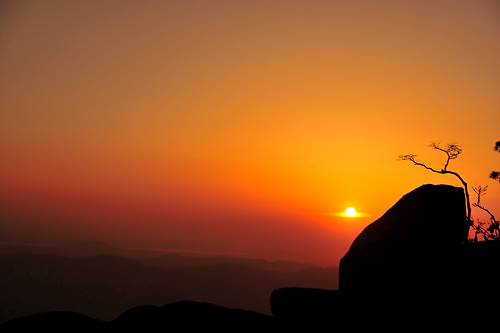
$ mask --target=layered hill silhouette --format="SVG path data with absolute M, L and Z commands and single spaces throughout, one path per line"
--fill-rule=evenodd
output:
M 74 258 L 78 258 L 94 256 L 104 254 L 142 260 L 148 258 L 157 258 L 161 256 L 176 258 L 176 256 L 181 259 L 182 268 L 190 257 L 193 265 L 198 266 L 202 260 L 209 260 L 216 257 L 221 258 L 241 259 L 272 262 L 282 261 L 285 262 L 307 262 L 307 258 L 300 259 L 301 257 L 300 253 L 295 253 L 271 248 L 267 249 L 254 250 L 247 253 L 239 253 L 231 250 L 232 246 L 230 243 L 223 246 L 207 242 L 183 240 L 167 240 L 164 245 L 169 249 L 131 248 L 118 247 L 97 241 L 85 241 L 61 244 L 0 244 L 0 254 L 14 254 L 19 253 L 42 254 L 54 254 Z M 215 261 L 207 261 L 207 265 Z M 186 249 L 195 249 L 188 251 Z
M 338 282 L 338 268 L 324 268 L 313 265 L 290 262 L 268 262 L 264 260 L 224 257 L 194 257 L 171 254 L 155 258 L 132 259 L 110 255 L 101 255 L 84 258 L 72 258 L 51 254 L 22 254 L 0 255 L 0 279 L 2 286 L 1 294 L 0 323 L 19 317 L 43 312 L 64 310 L 80 313 L 104 321 L 111 321 L 128 309 L 145 304 L 160 306 L 168 303 L 186 300 L 212 303 L 233 308 L 242 308 L 270 315 L 269 295 L 275 289 L 291 285 L 306 287 L 326 288 Z
M 346 255 L 342 258 L 339 269 L 339 287 L 336 291 L 332 278 L 332 288 L 303 288 L 291 280 L 287 288 L 278 288 L 268 294 L 272 315 L 248 310 L 237 310 L 238 306 L 223 306 L 196 300 L 168 301 L 160 290 L 169 284 L 162 280 L 155 295 L 163 299 L 166 305 L 158 306 L 151 304 L 132 308 L 111 320 L 100 320 L 95 316 L 88 316 L 74 312 L 47 312 L 10 320 L 0 326 L 4 332 L 40 332 L 61 329 L 70 330 L 111 332 L 121 330 L 188 332 L 202 331 L 229 332 L 445 332 L 453 331 L 489 332 L 498 330 L 500 268 L 498 261 L 500 254 L 500 242 L 463 243 L 467 230 L 464 209 L 463 189 L 445 185 L 424 185 L 407 194 L 379 219 L 370 225 L 357 237 Z M 111 274 L 106 278 L 122 288 L 131 281 L 139 282 L 137 286 L 145 286 L 141 273 L 152 270 L 161 276 L 161 271 L 173 269 L 155 265 L 151 266 L 134 260 L 105 256 L 84 259 L 84 276 L 101 276 Z M 226 292 L 251 300 L 254 292 L 241 292 L 249 286 L 264 285 L 270 281 L 262 278 L 263 268 L 223 263 L 211 266 L 183 268 L 176 272 L 193 269 L 206 281 L 225 276 Z M 33 263 L 43 261 L 41 257 L 19 256 L 4 257 L 2 267 L 33 280 L 34 276 L 42 277 L 49 287 L 53 277 L 42 266 L 31 266 L 29 273 L 18 269 L 13 262 L 25 260 Z M 182 289 L 180 282 L 191 281 L 190 290 L 200 289 L 200 281 L 181 274 L 180 279 L 168 282 L 178 291 Z M 43 260 L 62 262 L 66 265 L 76 265 L 73 259 L 51 256 Z M 220 291 L 221 286 L 208 283 L 209 289 L 197 290 L 198 295 L 211 289 Z M 92 279 L 83 279 L 77 274 L 73 279 L 92 285 Z M 272 274 L 289 274 L 282 267 Z M 128 272 L 131 276 L 124 279 L 117 271 Z M 113 297 L 103 294 L 103 302 L 110 301 Z M 123 294 L 133 294 L 133 289 L 122 290 Z M 168 258 L 161 258 L 156 264 L 165 260 L 172 265 Z M 58 286 L 59 290 L 64 290 L 65 286 Z

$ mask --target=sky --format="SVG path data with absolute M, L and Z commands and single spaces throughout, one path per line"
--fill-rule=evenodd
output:
M 446 155 L 426 146 L 433 141 L 462 143 L 463 152 L 448 168 L 459 173 L 470 186 L 489 186 L 481 203 L 500 217 L 500 184 L 488 178 L 492 170 L 500 171 L 500 155 L 492 149 L 500 135 L 500 1 L 147 1 L 0 1 L 0 243 L 51 244 L 91 240 L 128 248 L 147 248 L 292 260 L 335 266 L 362 229 L 381 216 L 406 193 L 426 183 L 462 186 L 452 175 L 439 175 L 396 158 L 401 154 L 415 153 L 422 162 L 439 169 L 444 165 Z M 352 219 L 341 214 L 353 206 L 360 214 Z M 473 209 L 473 217 L 486 221 L 488 217 Z

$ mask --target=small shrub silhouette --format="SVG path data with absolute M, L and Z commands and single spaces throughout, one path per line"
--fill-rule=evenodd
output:
M 500 240 L 500 223 L 490 211 L 481 204 L 480 200 L 482 196 L 486 194 L 487 186 L 483 187 L 479 186 L 477 188 L 473 187 L 474 192 L 477 194 L 477 202 L 472 205 L 488 213 L 490 217 L 489 224 L 478 220 L 477 220 L 475 225 L 474 223 L 475 233 L 474 242 L 478 241 L 478 237 L 479 233 L 485 240 Z

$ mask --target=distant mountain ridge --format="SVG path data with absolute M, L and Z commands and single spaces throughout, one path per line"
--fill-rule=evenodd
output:
M 30 253 L 31 254 L 54 254 L 74 258 L 94 256 L 104 254 L 133 258 L 138 258 L 153 257 L 158 255 L 158 253 L 150 251 L 121 248 L 97 241 L 85 241 L 81 242 L 47 245 L 29 244 L 0 244 L 0 254 Z
M 291 256 L 288 252 L 282 251 L 278 253 L 272 249 L 256 251 L 247 256 L 223 254 L 184 253 L 180 251 L 173 250 L 166 253 L 167 250 L 153 249 L 132 249 L 119 247 L 96 241 L 85 241 L 72 243 L 48 245 L 32 244 L 0 244 L 0 255 L 5 254 L 30 253 L 31 254 L 54 254 L 72 258 L 80 258 L 101 255 L 105 254 L 141 260 L 146 263 L 175 268 L 211 265 L 222 263 L 237 263 L 274 270 L 283 271 L 293 271 L 305 268 L 320 267 L 319 265 L 300 263 L 289 260 L 281 260 L 276 258 Z M 270 257 L 274 259 L 261 259 Z
M 107 321 L 112 320 L 125 311 L 134 307 L 145 304 L 158 306 L 174 302 L 186 300 L 212 303 L 231 308 L 242 308 L 270 315 L 269 295 L 275 289 L 291 285 L 319 288 L 336 288 L 338 283 L 338 268 L 323 268 L 318 266 L 286 262 L 268 262 L 264 260 L 223 257 L 193 257 L 171 254 L 155 258 L 134 259 L 105 254 L 83 258 L 71 258 L 54 254 L 40 254 L 18 253 L 16 254 L 0 255 L 0 280 L 2 287 L 0 294 L 0 323 L 22 316 L 51 311 L 70 311 L 80 313 L 99 320 Z

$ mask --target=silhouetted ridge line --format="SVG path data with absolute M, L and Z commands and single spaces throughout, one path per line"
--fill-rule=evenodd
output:
M 77 313 L 69 312 L 49 312 L 15 319 L 0 325 L 1 332 L 51 332 L 55 331 L 88 332 L 154 332 L 158 331 L 177 332 L 201 332 L 205 331 L 218 332 L 298 332 L 294 327 L 289 319 L 270 316 L 251 311 L 239 309 L 232 309 L 204 302 L 182 301 L 160 306 L 144 306 L 136 307 L 127 311 L 111 322 L 102 322 Z

